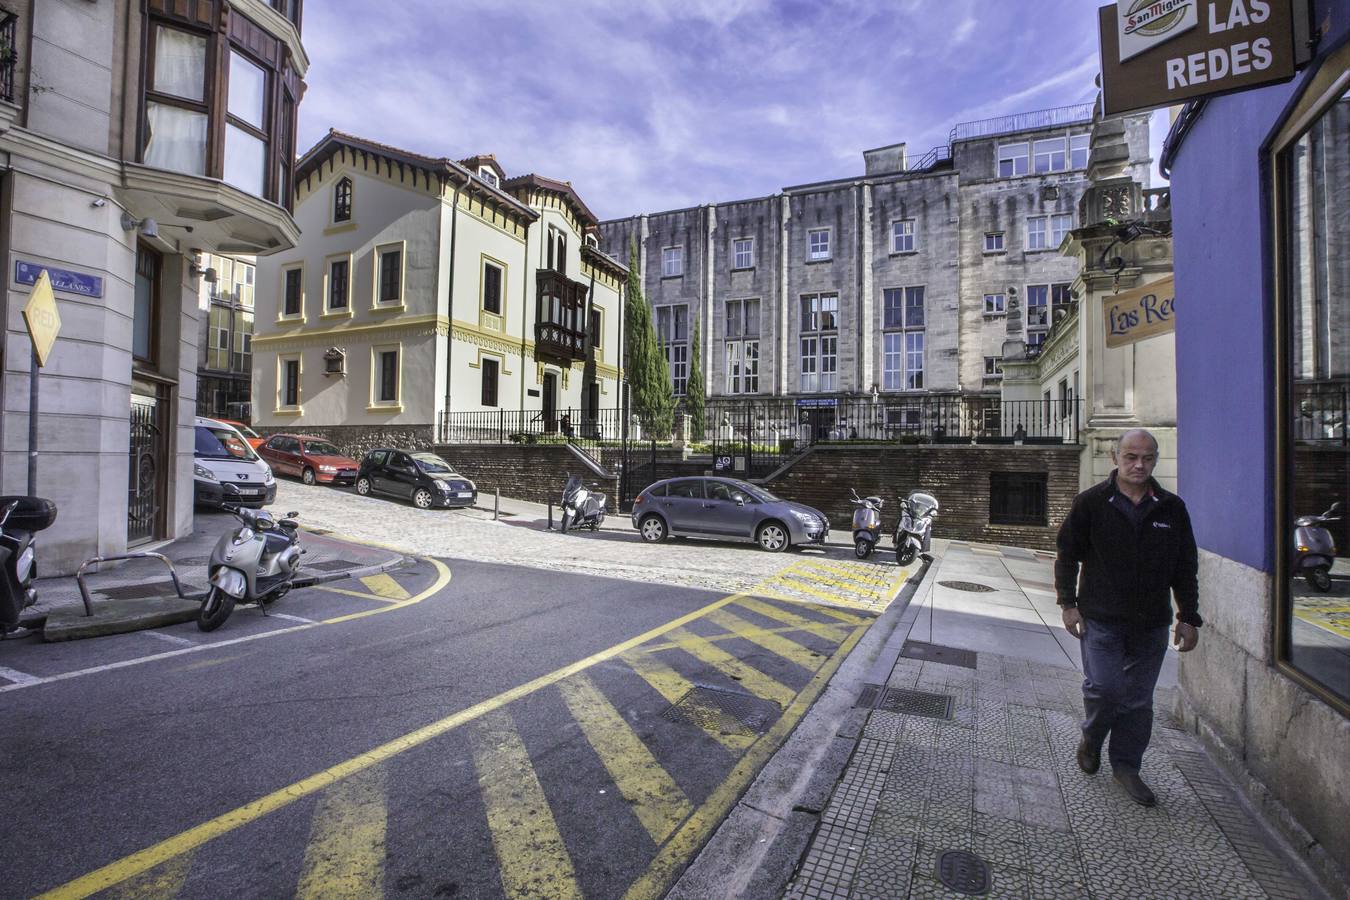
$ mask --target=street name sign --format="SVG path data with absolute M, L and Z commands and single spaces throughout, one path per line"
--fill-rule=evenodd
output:
M 1298 15 L 1307 15 L 1304 0 L 1123 0 L 1098 9 L 1103 113 L 1107 116 L 1168 106 L 1201 97 L 1247 89 L 1291 79 L 1301 58 L 1296 42 Z
M 22 311 L 39 368 L 44 367 L 61 328 L 61 322 L 50 278 L 45 270 L 36 279 L 33 289 Z
M 15 283 L 33 285 L 41 273 L 46 272 L 50 279 L 54 290 L 77 294 L 92 298 L 101 298 L 103 294 L 103 279 L 96 275 L 58 268 L 20 259 L 15 264 Z
M 1174 332 L 1176 315 L 1174 279 L 1170 276 L 1134 289 L 1103 298 L 1103 318 L 1105 325 L 1105 347 L 1110 348 L 1121 347 L 1153 337 Z

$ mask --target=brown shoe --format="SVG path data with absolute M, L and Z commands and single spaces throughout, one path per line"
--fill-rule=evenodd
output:
M 1122 768 L 1113 768 L 1113 777 L 1123 788 L 1128 796 L 1137 803 L 1146 807 L 1156 807 L 1156 796 L 1152 791 L 1142 780 L 1137 770 Z
M 1098 772 L 1100 765 L 1100 747 L 1094 747 L 1084 736 L 1080 741 L 1076 753 L 1076 760 L 1079 767 L 1084 773 L 1091 775 Z

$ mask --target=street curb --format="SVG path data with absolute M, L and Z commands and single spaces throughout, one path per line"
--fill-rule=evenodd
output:
M 891 604 L 862 637 L 804 717 L 755 778 L 732 810 L 667 894 L 667 899 L 725 896 L 779 900 L 804 857 L 834 789 L 860 742 L 867 711 L 853 708 L 858 688 L 883 666 L 893 667 L 901 651 L 907 630 L 902 628 L 903 617 L 932 566 L 931 558 L 900 588 Z

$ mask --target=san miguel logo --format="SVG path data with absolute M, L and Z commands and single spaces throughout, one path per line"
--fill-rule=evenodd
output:
M 1187 31 L 1198 23 L 1197 0 L 1118 0 L 1119 45 L 1121 62 L 1169 40 Z

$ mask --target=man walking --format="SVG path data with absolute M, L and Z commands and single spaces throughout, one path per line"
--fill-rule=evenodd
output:
M 1166 650 L 1173 597 L 1177 606 L 1174 641 L 1181 653 L 1195 648 L 1202 620 L 1198 612 L 1197 552 L 1188 512 L 1179 497 L 1164 490 L 1151 476 L 1158 459 L 1158 443 L 1148 431 L 1138 428 L 1121 434 L 1111 455 L 1116 467 L 1106 481 L 1078 495 L 1058 534 L 1055 573 L 1057 596 L 1066 630 L 1081 641 L 1085 718 L 1075 759 L 1086 774 L 1098 772 L 1102 747 L 1108 738 L 1113 776 L 1135 803 L 1154 806 L 1157 799 L 1138 774 L 1152 731 L 1154 691 Z

